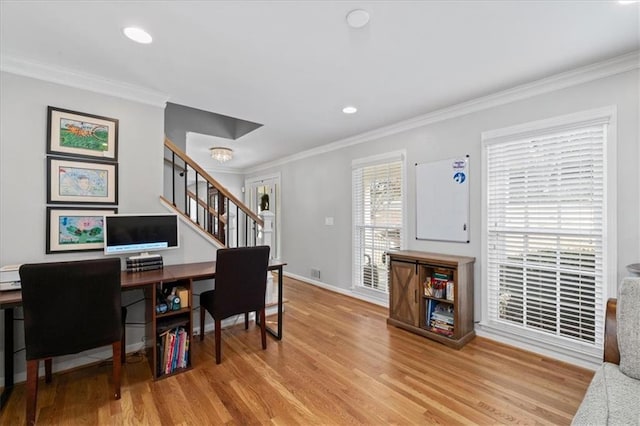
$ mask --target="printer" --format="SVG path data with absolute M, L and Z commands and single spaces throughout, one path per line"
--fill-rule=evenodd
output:
M 0 291 L 19 290 L 21 289 L 20 278 L 19 273 L 19 269 L 21 265 L 8 265 L 0 268 Z

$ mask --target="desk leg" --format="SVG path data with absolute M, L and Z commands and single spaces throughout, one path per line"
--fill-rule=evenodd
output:
M 0 397 L 0 410 L 4 408 L 12 391 L 14 383 L 14 308 L 5 308 L 4 329 L 4 371 L 5 379 L 4 388 Z
M 280 341 L 282 339 L 283 325 L 283 289 L 283 269 L 281 265 L 278 269 L 278 318 L 277 333 L 270 328 L 271 327 L 266 327 L 266 331 Z

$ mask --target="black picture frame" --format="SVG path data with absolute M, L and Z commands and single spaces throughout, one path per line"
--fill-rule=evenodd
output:
M 66 252 L 95 251 L 104 250 L 104 219 L 105 215 L 117 214 L 118 208 L 90 208 L 68 207 L 47 207 L 46 214 L 46 253 L 50 254 Z
M 47 157 L 47 204 L 73 204 L 84 205 L 88 204 L 103 205 L 118 205 L 118 163 L 92 161 L 60 157 Z
M 70 157 L 100 159 L 104 161 L 116 162 L 118 158 L 118 119 L 48 106 L 47 139 L 47 154 L 51 154 Z

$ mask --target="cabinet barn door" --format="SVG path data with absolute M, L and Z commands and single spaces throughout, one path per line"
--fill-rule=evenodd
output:
M 396 320 L 415 326 L 419 326 L 418 319 L 419 305 L 418 300 L 417 287 L 416 264 L 397 261 L 392 261 L 390 269 L 390 317 Z

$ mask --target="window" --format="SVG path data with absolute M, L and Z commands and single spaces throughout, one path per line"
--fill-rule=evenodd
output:
M 356 288 L 365 288 L 388 294 L 387 272 L 385 252 L 392 248 L 399 248 L 403 246 L 404 212 L 404 156 L 401 152 L 380 157 L 354 161 L 352 174 L 354 241 L 353 247 L 354 259 L 354 284 Z
M 483 157 L 486 181 L 484 199 L 486 203 L 484 246 L 486 264 L 487 306 L 484 322 L 510 332 L 592 355 L 601 354 L 603 305 L 606 289 L 604 283 L 608 264 L 605 250 L 607 233 L 606 208 L 607 192 L 606 153 L 611 115 L 601 111 L 532 124 L 526 132 L 523 127 L 483 133 Z

